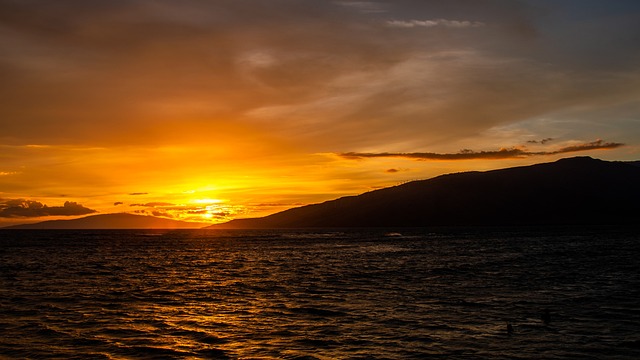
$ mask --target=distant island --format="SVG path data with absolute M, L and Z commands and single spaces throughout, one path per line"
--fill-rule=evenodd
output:
M 214 225 L 208 228 L 243 229 L 276 228 L 399 227 L 460 226 L 487 226 L 637 224 L 640 218 L 640 167 L 637 162 L 611 162 L 585 157 L 560 159 L 556 162 L 482 172 L 468 172 L 443 175 L 428 180 L 416 181 L 393 187 L 373 191 L 357 196 L 345 197 L 322 203 L 295 208 L 261 218 L 232 220 L 226 223 Z
M 415 181 L 354 196 L 343 197 L 335 200 L 294 208 L 261 218 L 238 219 L 225 223 L 212 225 L 130 214 L 111 214 L 95 215 L 72 220 L 55 220 L 31 224 L 11 226 L 3 229 L 136 229 L 166 228 L 173 229 L 199 228 L 214 229 L 340 228 L 353 227 L 419 227 L 442 226 L 534 226 L 557 225 L 614 225 L 637 224 L 640 217 L 640 162 L 613 162 L 584 157 L 574 157 L 548 163 L 481 172 L 466 172 L 443 175 L 427 180 Z
M 195 223 L 162 218 L 151 216 L 139 215 L 124 213 L 116 213 L 114 214 L 106 214 L 94 215 L 76 219 L 68 220 L 52 220 L 30 224 L 17 225 L 1 228 L 4 229 L 190 229 L 201 228 L 207 224 L 203 223 Z

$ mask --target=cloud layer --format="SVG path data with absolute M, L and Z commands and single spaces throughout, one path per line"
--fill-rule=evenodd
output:
M 472 136 L 493 127 L 566 112 L 563 116 L 575 118 L 599 109 L 620 108 L 640 97 L 640 82 L 637 15 L 633 3 L 611 8 L 595 4 L 592 10 L 544 1 L 508 2 L 496 0 L 468 1 L 351 1 L 279 0 L 267 2 L 229 1 L 155 1 L 79 2 L 66 0 L 17 2 L 0 0 L 0 45 L 2 83 L 0 89 L 6 101 L 0 112 L 1 140 L 26 143 L 95 142 L 106 144 L 137 144 L 164 141 L 203 141 L 208 137 L 243 137 L 248 131 L 268 131 L 281 141 L 298 142 L 316 151 L 336 150 L 349 144 L 355 151 L 375 144 L 420 141 L 437 144 Z M 614 124 L 600 118 L 601 136 L 617 138 L 625 133 Z M 589 127 L 576 127 L 567 138 L 581 138 Z

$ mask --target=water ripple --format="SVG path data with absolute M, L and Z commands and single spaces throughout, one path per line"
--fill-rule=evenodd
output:
M 427 357 L 489 359 L 640 358 L 640 273 L 637 269 L 640 243 L 637 231 L 613 229 L 568 229 L 544 230 L 483 229 L 399 230 L 362 231 L 147 231 L 2 231 L 0 241 L 0 358 L 34 358 L 257 359 L 421 359 Z

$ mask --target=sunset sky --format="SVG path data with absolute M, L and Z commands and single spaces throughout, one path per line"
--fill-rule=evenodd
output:
M 569 156 L 590 156 L 607 160 L 640 160 L 640 1 L 634 0 L 390 0 L 386 1 L 258 0 L 173 1 L 93 0 L 0 0 L 0 226 L 102 213 L 129 212 L 195 221 L 220 222 L 234 218 L 261 216 L 303 204 L 314 203 L 451 172 L 493 169 L 551 161 Z

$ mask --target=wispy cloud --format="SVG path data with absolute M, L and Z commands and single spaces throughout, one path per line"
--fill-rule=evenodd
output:
M 171 203 L 165 202 L 151 202 L 147 203 L 140 203 L 130 204 L 130 206 L 135 207 L 161 207 L 174 206 L 176 205 Z
M 135 196 L 142 195 L 146 195 L 149 193 L 145 192 L 136 192 L 132 193 L 129 193 L 129 195 Z
M 96 212 L 96 210 L 87 208 L 78 203 L 69 201 L 65 202 L 63 206 L 47 206 L 47 205 L 37 201 L 22 199 L 11 199 L 0 201 L 0 217 L 6 218 L 27 217 L 58 216 L 67 216 L 84 215 Z
M 465 149 L 457 153 L 439 153 L 425 152 L 403 153 L 381 152 L 383 153 L 368 153 L 350 152 L 337 154 L 340 156 L 349 159 L 380 158 L 388 158 L 392 157 L 413 159 L 416 160 L 461 160 L 484 159 L 501 159 L 520 158 L 534 156 L 553 155 L 577 152 L 591 150 L 601 150 L 617 148 L 624 145 L 623 143 L 605 142 L 601 139 L 596 141 L 563 147 L 555 150 L 545 151 L 529 151 L 523 147 L 502 148 L 498 150 L 490 151 L 476 151 Z
M 337 1 L 336 4 L 347 7 L 353 8 L 360 12 L 365 13 L 383 13 L 387 12 L 385 5 L 379 2 L 367 1 Z
M 425 27 L 429 28 L 432 27 L 463 28 L 469 28 L 480 27 L 485 26 L 485 23 L 477 21 L 459 20 L 437 19 L 429 19 L 427 20 L 390 20 L 386 22 L 386 25 L 390 27 L 404 28 Z

